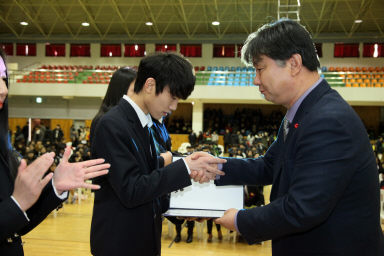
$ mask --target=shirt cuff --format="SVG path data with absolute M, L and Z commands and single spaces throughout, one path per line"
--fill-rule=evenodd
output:
M 191 173 L 191 171 L 184 158 L 182 158 L 185 165 L 187 169 L 189 176 Z M 173 159 L 175 159 L 174 157 Z
M 19 208 L 24 214 L 28 222 L 31 220 L 29 219 L 26 212 L 21 209 L 21 207 L 15 198 L 11 195 L 11 198 Z
M 53 178 L 52 179 L 52 186 L 56 195 L 59 199 L 64 200 L 68 197 L 68 191 L 63 192 L 61 195 L 59 195 L 54 185 Z
M 218 169 L 218 170 L 222 171 L 223 167 L 223 163 L 222 165 L 221 163 L 217 165 Z M 218 175 L 218 173 L 215 178 L 215 180 L 219 180 L 221 176 L 222 175 Z

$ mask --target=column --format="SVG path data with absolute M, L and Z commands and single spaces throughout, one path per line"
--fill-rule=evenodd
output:
M 199 100 L 194 100 L 192 103 L 192 129 L 198 136 L 198 132 L 203 131 L 203 103 Z

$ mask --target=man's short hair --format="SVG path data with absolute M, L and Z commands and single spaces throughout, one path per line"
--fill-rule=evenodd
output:
M 136 82 L 135 80 L 134 92 L 139 93 L 142 89 L 147 79 L 152 77 L 156 82 L 156 95 L 162 92 L 166 86 L 169 86 L 171 95 L 185 100 L 193 91 L 195 83 L 195 76 L 193 72 L 193 67 L 189 61 L 177 53 L 166 52 L 168 53 L 156 52 L 156 53 L 149 55 L 141 60 L 138 68 Z
M 249 35 L 242 49 L 242 61 L 247 64 L 254 65 L 258 63 L 262 56 L 266 56 L 276 61 L 286 61 L 294 54 L 300 54 L 302 59 L 303 66 L 304 66 L 311 71 L 316 71 L 320 66 L 319 60 L 316 51 L 315 46 L 308 31 L 301 25 L 293 20 L 285 19 L 277 20 L 279 21 L 264 25 L 257 31 Z

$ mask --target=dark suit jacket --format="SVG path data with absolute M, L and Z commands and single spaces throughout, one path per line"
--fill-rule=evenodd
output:
M 14 187 L 14 182 L 10 175 L 9 169 L 4 157 L 0 157 L 0 255 L 15 256 L 19 256 L 23 255 L 22 241 L 20 236 L 26 234 L 44 220 L 46 216 L 62 202 L 55 194 L 51 182 L 45 187 L 37 202 L 26 212 L 30 221 L 28 222 L 24 214 L 10 197 L 12 195 Z
M 290 127 L 286 141 L 284 141 L 281 127 L 277 139 L 270 147 L 264 157 L 250 160 L 229 160 L 222 169 L 227 174 L 221 177 L 217 184 L 272 184 L 271 204 L 249 210 L 243 210 L 238 213 L 237 222 L 239 230 L 248 242 L 252 243 L 258 241 L 272 239 L 272 252 L 274 256 L 301 255 L 377 256 L 384 255 L 384 245 L 379 216 L 379 184 L 374 154 L 365 129 L 360 119 L 350 106 L 346 103 L 336 91 L 330 88 L 327 82 L 323 81 L 305 98 L 298 110 Z
M 118 105 L 113 108 L 100 119 L 96 127 L 92 145 L 92 157 L 97 158 L 101 157 L 111 164 L 108 175 L 97 179 L 96 183 L 101 184 L 101 189 L 95 192 L 95 197 L 91 231 L 91 250 L 93 255 L 138 255 L 142 256 L 151 255 L 160 255 L 161 225 L 161 215 L 162 211 L 159 198 L 171 192 L 182 188 L 191 185 L 190 178 L 182 159 L 164 168 L 156 169 L 157 164 L 156 157 L 151 157 L 150 152 L 148 135 L 143 128 L 135 111 L 125 99 L 121 99 Z

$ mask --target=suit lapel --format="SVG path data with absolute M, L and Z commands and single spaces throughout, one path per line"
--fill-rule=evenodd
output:
M 278 135 L 280 147 L 280 154 L 278 157 L 277 165 L 275 167 L 274 181 L 274 185 L 271 192 L 271 200 L 276 199 L 278 196 L 281 172 L 285 168 L 287 151 L 288 152 L 292 146 L 293 141 L 292 140 L 295 134 L 300 128 L 301 121 L 302 121 L 306 114 L 310 112 L 320 98 L 331 89 L 327 82 L 324 79 L 317 87 L 310 92 L 301 104 L 298 109 L 292 122 L 289 126 L 289 131 L 285 141 L 284 142 L 283 127 L 283 122 L 281 125 Z
M 127 119 L 131 124 L 133 134 L 132 138 L 133 142 L 137 148 L 139 155 L 144 156 L 143 160 L 149 171 L 154 170 L 153 162 L 153 158 L 151 154 L 150 147 L 150 143 L 148 135 L 145 131 L 146 128 L 143 128 L 139 118 L 136 112 L 133 108 L 128 101 L 122 98 L 119 103 L 119 105 L 124 113 Z

